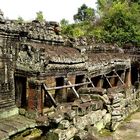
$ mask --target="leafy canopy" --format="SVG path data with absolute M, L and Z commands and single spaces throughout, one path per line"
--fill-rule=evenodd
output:
M 78 12 L 73 16 L 74 18 L 75 23 L 71 24 L 65 21 L 61 22 L 62 29 L 62 33 L 69 36 L 73 37 L 86 36 L 93 36 L 96 40 L 98 42 L 105 42 L 110 43 L 117 44 L 120 46 L 122 46 L 127 43 L 131 43 L 131 44 L 140 46 L 140 1 L 138 0 L 98 0 L 97 3 L 97 10 L 95 14 L 95 10 L 89 7 L 87 7 L 84 3 L 79 9 L 78 7 Z

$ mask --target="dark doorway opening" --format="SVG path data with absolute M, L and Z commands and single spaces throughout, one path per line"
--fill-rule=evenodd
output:
M 61 102 L 62 101 L 63 91 L 65 89 L 62 88 L 60 89 L 56 89 L 55 92 L 55 97 L 56 101 Z M 57 77 L 56 80 L 56 87 L 63 86 L 64 86 L 64 77 Z
M 138 69 L 136 64 L 132 64 L 131 67 L 131 81 L 133 86 L 135 82 L 138 81 L 138 72 L 139 74 Z
M 84 77 L 84 75 L 77 75 L 76 77 L 75 84 L 83 83 Z M 82 86 L 76 86 L 75 89 L 77 90 Z
M 92 77 L 91 80 L 92 81 L 94 86 L 97 87 L 97 85 L 99 81 L 101 78 L 101 76 L 95 76 L 97 77 Z M 90 85 L 91 87 L 91 84 Z
M 17 106 L 17 107 L 26 108 L 27 104 L 27 100 L 26 89 L 26 84 L 27 78 L 26 77 L 16 76 L 15 77 L 15 102 Z

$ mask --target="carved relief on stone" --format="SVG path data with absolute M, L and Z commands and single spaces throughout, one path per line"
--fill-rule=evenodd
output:
M 9 82 L 4 83 L 6 82 L 1 82 L 0 85 L 0 92 L 5 93 L 5 92 L 13 90 L 13 81 L 9 81 Z
M 33 48 L 31 45 L 23 44 L 20 46 L 20 50 L 18 54 L 17 60 L 16 64 L 17 62 L 17 66 L 19 66 L 23 67 L 27 70 L 40 71 L 43 66 L 44 68 L 44 59 L 42 55 L 41 56 L 41 52 L 40 49 Z

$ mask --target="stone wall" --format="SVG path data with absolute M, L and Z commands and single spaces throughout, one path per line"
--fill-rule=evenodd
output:
M 100 88 L 88 88 L 80 89 L 79 93 L 80 93 L 81 98 L 77 100 L 76 100 L 72 103 L 62 104 L 60 105 L 56 108 L 52 108 L 48 111 L 47 116 L 38 117 L 36 121 L 37 121 L 38 125 L 42 125 L 49 126 L 49 130 L 46 134 L 46 138 L 50 139 L 54 137 L 55 137 L 56 140 L 69 140 L 79 138 L 80 140 L 84 140 L 87 135 L 98 138 L 97 133 L 103 129 L 105 128 L 111 130 L 111 131 L 115 131 L 120 124 L 132 113 L 136 111 L 139 108 L 140 94 L 139 90 L 134 87 L 133 90 L 126 87 L 116 87 L 114 88 L 109 88 L 108 90 L 104 90 Z
M 5 20 L 1 14 L 2 18 L 0 18 L 0 72 L 1 76 L 0 83 L 0 118 L 7 117 L 18 113 L 17 105 L 20 109 L 20 114 L 30 118 L 34 118 L 38 124 L 38 126 L 50 127 L 45 137 L 49 137 L 53 135 L 60 140 L 67 140 L 75 138 L 84 139 L 86 135 L 90 134 L 93 136 L 96 131 L 99 131 L 104 128 L 114 131 L 121 122 L 133 112 L 137 110 L 139 106 L 140 95 L 139 88 L 139 63 L 135 63 L 138 75 L 133 82 L 133 87 L 131 81 L 131 68 L 132 56 L 131 58 L 121 49 L 111 45 L 95 44 L 90 45 L 86 43 L 86 38 L 80 39 L 80 43 L 76 42 L 70 42 L 69 46 L 66 41 L 64 46 L 64 41 L 61 35 L 59 24 L 55 22 L 47 22 L 41 23 L 37 21 L 33 21 L 29 23 L 18 23 L 17 21 Z M 79 83 L 84 85 L 77 87 L 71 87 L 55 89 L 46 92 L 56 100 L 56 105 L 53 104 L 43 88 L 43 84 L 46 84 L 47 88 L 55 88 Z M 138 57 L 132 62 L 138 62 Z M 21 106 L 23 102 L 26 102 L 25 106 Z M 20 104 L 16 104 L 16 100 L 20 102 Z M 95 77 L 99 77 L 95 80 L 94 82 Z M 25 98 L 23 101 L 23 94 Z M 15 89 L 15 87 L 20 87 Z
M 0 33 L 0 76 L 1 74 L 0 83 L 0 118 L 2 118 L 10 116 L 18 113 L 18 110 L 16 106 L 15 105 L 15 96 L 14 79 L 14 68 L 13 70 L 14 65 L 12 55 L 11 55 L 7 46 L 6 43 L 9 39 L 8 35 L 6 34 L 2 35 L 4 34 Z

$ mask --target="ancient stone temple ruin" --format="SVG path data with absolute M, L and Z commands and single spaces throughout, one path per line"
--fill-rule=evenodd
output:
M 61 32 L 59 24 L 55 22 L 45 22 L 41 23 L 35 20 L 28 23 L 19 23 L 13 20 L 5 20 L 1 11 L 0 20 L 0 89 L 0 120 L 8 119 L 14 116 L 23 116 L 28 119 L 34 120 L 34 124 L 32 128 L 43 126 L 49 128 L 47 134 L 49 135 L 53 134 L 57 136 L 57 139 L 64 140 L 74 139 L 76 137 L 83 139 L 87 134 L 96 129 L 98 131 L 105 128 L 114 131 L 123 120 L 139 108 L 140 93 L 139 90 L 139 67 L 139 50 L 135 48 L 131 49 L 129 48 L 121 49 L 109 44 L 95 44 L 92 42 L 89 44 L 84 40 L 79 43 L 69 40 L 64 39 L 61 35 Z M 22 129 L 22 125 L 19 126 L 19 120 L 17 119 L 12 125 L 16 124 L 14 128 L 9 129 L 5 124 L 0 121 L 0 126 L 4 125 L 5 131 L 0 127 L 0 139 L 7 139 L 18 132 L 21 132 L 32 127 L 27 125 L 27 120 L 25 120 L 27 126 Z

